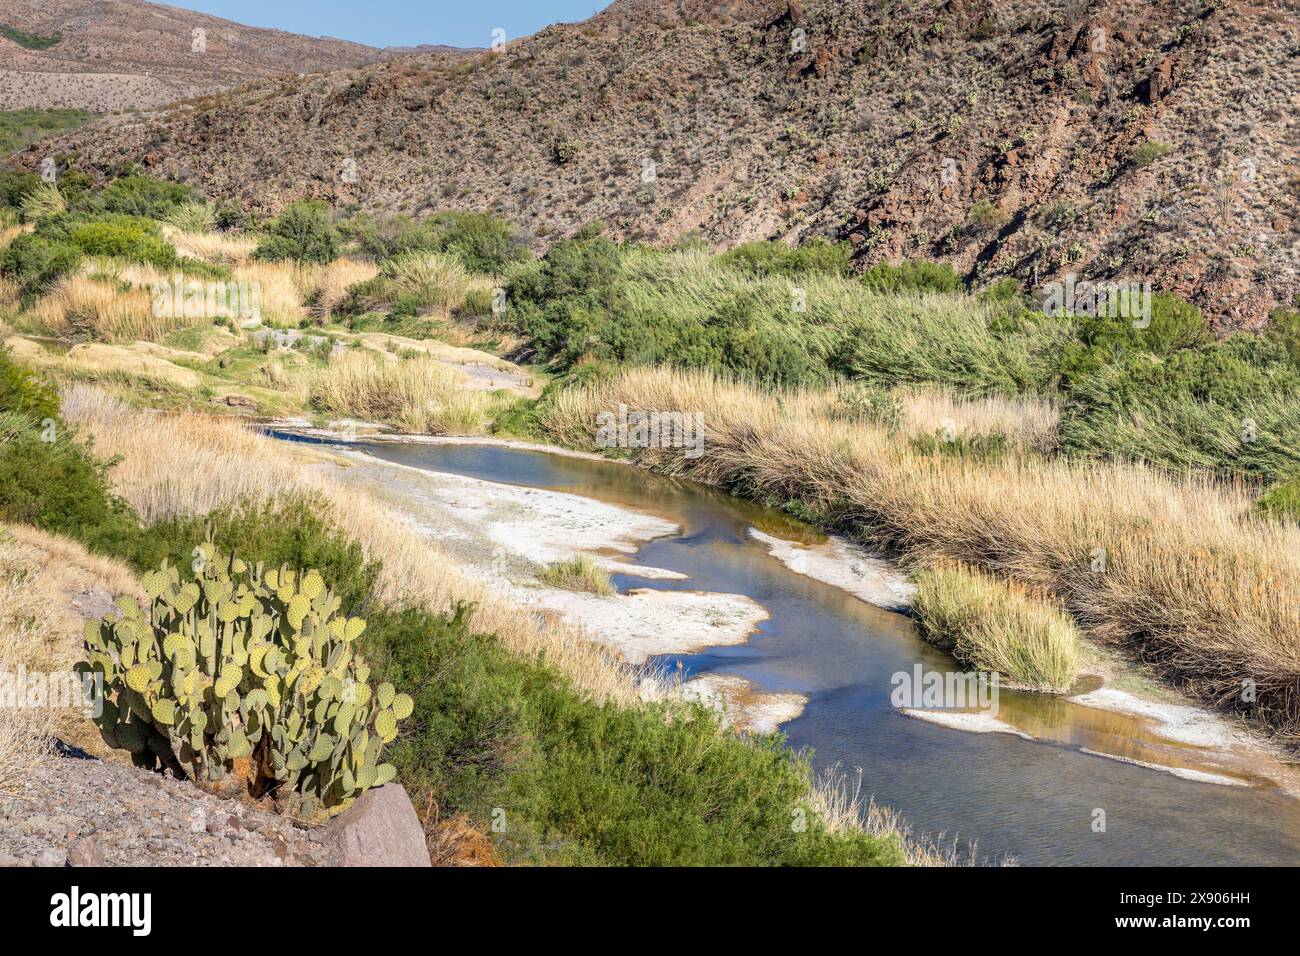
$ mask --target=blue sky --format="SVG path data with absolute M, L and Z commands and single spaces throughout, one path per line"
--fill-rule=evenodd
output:
M 530 34 L 551 23 L 582 21 L 609 4 L 609 0 L 408 0 L 169 0 L 169 5 L 196 10 L 252 26 L 274 28 L 315 36 L 330 36 L 377 46 L 395 46 L 444 43 L 457 46 L 490 47 L 494 28 L 505 29 L 508 39 Z

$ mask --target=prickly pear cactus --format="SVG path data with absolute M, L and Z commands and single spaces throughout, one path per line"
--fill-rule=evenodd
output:
M 283 810 L 307 820 L 322 819 L 345 810 L 362 791 L 393 779 L 395 767 L 380 761 L 383 746 L 396 738 L 398 722 L 411 715 L 414 701 L 385 683 L 371 689 L 368 668 L 355 646 L 366 622 L 339 614 L 339 601 L 316 570 L 250 568 L 236 557 L 222 555 L 209 541 L 196 550 L 192 579 L 183 581 L 178 569 L 166 565 L 144 576 L 143 585 L 152 602 L 146 611 L 128 596 L 117 599 L 120 616 L 86 624 L 83 670 L 102 672 L 106 700 L 99 726 L 108 744 L 131 751 L 137 764 L 173 766 L 207 789 L 219 790 L 242 784 L 256 797 L 270 795 Z

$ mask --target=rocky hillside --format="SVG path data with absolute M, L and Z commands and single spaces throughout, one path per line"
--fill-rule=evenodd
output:
M 547 238 L 571 234 L 587 221 L 604 220 L 616 235 L 665 242 L 696 232 L 717 246 L 755 238 L 825 236 L 853 241 L 862 263 L 916 257 L 947 258 L 980 282 L 1010 274 L 1033 285 L 1064 276 L 1147 280 L 1200 302 L 1222 327 L 1257 327 L 1270 309 L 1300 293 L 1300 136 L 1295 117 L 1300 78 L 1300 17 L 1295 0 L 1092 0 L 668 0 L 620 0 L 587 23 L 553 27 L 496 51 L 463 58 L 422 55 L 317 76 L 278 78 L 168 113 L 67 136 L 58 146 L 92 169 L 130 160 L 267 212 L 304 195 L 375 209 L 491 209 Z M 42 146 L 22 158 L 38 164 Z
M 103 113 L 133 108 L 150 108 L 283 73 L 311 73 L 374 62 L 382 58 L 382 51 L 355 43 L 243 26 L 220 18 L 140 0 L 0 0 L 0 109 L 72 107 Z

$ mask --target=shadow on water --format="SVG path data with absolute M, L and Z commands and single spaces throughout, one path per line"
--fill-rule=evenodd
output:
M 902 812 L 915 829 L 978 842 L 980 856 L 1012 855 L 1025 864 L 1293 864 L 1300 860 L 1300 803 L 1270 786 L 1228 786 L 1205 783 L 1087 753 L 1085 749 L 1172 767 L 1198 767 L 1198 748 L 1155 737 L 1144 720 L 1072 704 L 1064 700 L 1002 689 L 997 718 L 1038 739 L 951 730 L 905 715 L 891 704 L 892 677 L 920 663 L 926 669 L 953 671 L 952 659 L 919 640 L 909 617 L 866 604 L 845 592 L 790 571 L 747 533 L 750 527 L 808 545 L 825 540 L 819 531 L 780 513 L 690 482 L 670 480 L 622 465 L 494 446 L 371 443 L 360 447 L 379 459 L 439 472 L 576 494 L 661 515 L 682 526 L 680 533 L 646 543 L 631 562 L 688 574 L 687 581 L 654 581 L 652 587 L 743 593 L 763 605 L 770 615 L 747 644 L 655 661 L 690 676 L 707 672 L 736 675 L 768 691 L 795 691 L 809 698 L 804 714 L 782 727 L 792 747 L 813 749 L 815 766 L 863 767 L 866 791 Z M 617 576 L 619 589 L 647 586 L 644 578 Z M 1092 829 L 1099 810 L 1105 813 L 1105 833 Z

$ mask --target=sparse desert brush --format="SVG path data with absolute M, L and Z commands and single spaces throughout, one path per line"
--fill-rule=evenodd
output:
M 501 406 L 502 398 L 487 393 L 463 390 L 464 375 L 440 362 L 423 354 L 397 359 L 365 349 L 354 349 L 334 358 L 328 367 L 307 373 L 306 381 L 312 407 L 323 412 L 368 420 L 393 423 L 407 431 L 432 434 L 482 434 Z
M 1204 477 L 1175 478 L 1157 469 L 1121 463 L 1082 463 L 1018 456 L 993 463 L 919 454 L 881 428 L 827 419 L 799 394 L 778 396 L 709 374 L 634 369 L 595 384 L 562 392 L 539 410 L 539 423 L 550 436 L 575 447 L 593 448 L 596 414 L 625 404 L 632 409 L 680 409 L 705 414 L 704 454 L 692 460 L 677 449 L 643 450 L 637 458 L 657 470 L 728 487 L 762 501 L 797 502 L 862 537 L 890 549 L 917 568 L 960 561 L 1028 586 L 1063 604 L 1093 638 L 1128 648 L 1175 684 L 1206 702 L 1246 713 L 1286 738 L 1300 735 L 1300 528 L 1257 518 L 1251 488 Z M 1242 699 L 1243 681 L 1253 681 L 1255 700 Z
M 1058 692 L 1068 689 L 1076 677 L 1083 644 L 1077 625 L 1061 607 L 1025 589 L 977 569 L 957 564 L 946 564 L 922 570 L 917 576 L 918 590 L 912 606 L 921 633 L 929 642 L 951 653 L 959 662 L 981 671 L 999 673 L 1002 681 L 1036 690 Z

